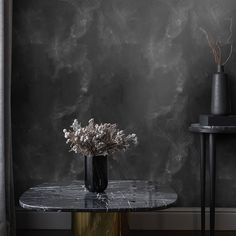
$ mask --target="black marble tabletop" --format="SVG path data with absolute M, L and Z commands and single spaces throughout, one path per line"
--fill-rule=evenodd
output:
M 124 181 L 118 180 L 120 181 L 110 181 L 108 187 L 104 193 L 97 194 L 88 192 L 85 188 L 83 181 L 74 181 L 71 183 L 58 184 L 46 183 L 36 187 L 31 188 L 21 196 L 19 202 L 22 207 L 28 209 L 42 211 L 87 212 L 115 212 L 119 211 L 123 212 L 140 211 L 149 211 L 167 208 L 174 204 L 177 199 L 177 195 L 169 186 L 162 186 L 155 182 L 147 181 L 129 181 L 131 180 Z
M 234 134 L 236 134 L 236 126 L 202 126 L 202 125 L 195 123 L 197 124 L 191 124 L 191 127 L 190 125 L 189 129 L 191 132 L 202 133 L 218 133 L 227 134 L 225 133 L 231 134 L 229 133 Z

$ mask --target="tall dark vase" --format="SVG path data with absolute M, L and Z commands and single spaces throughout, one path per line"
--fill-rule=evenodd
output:
M 217 73 L 213 74 L 212 83 L 212 88 L 211 107 L 211 113 L 214 115 L 229 115 L 231 112 L 231 103 L 230 99 L 229 82 L 228 78 L 226 73 L 224 73 L 224 66 L 218 64 L 217 69 Z
M 105 191 L 104 190 L 107 188 L 108 182 L 108 169 L 107 165 L 108 159 L 107 161 L 107 156 L 94 156 L 92 157 L 85 157 L 85 187 L 91 192 L 96 192 L 100 193 Z

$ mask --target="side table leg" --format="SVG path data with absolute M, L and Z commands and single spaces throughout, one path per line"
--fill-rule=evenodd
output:
M 206 134 L 201 133 L 200 136 L 201 155 L 200 162 L 200 173 L 201 191 L 201 229 L 203 235 L 205 232 L 205 192 L 206 174 Z
M 216 170 L 215 162 L 216 158 L 216 153 L 215 138 L 215 134 L 209 134 L 209 148 L 210 166 L 210 236 L 214 236 L 215 224 L 215 188 Z
M 79 213 L 81 212 L 72 213 L 72 227 L 73 235 L 76 236 L 123 236 L 128 235 L 128 229 L 127 214 L 125 213 L 107 213 L 89 212 Z

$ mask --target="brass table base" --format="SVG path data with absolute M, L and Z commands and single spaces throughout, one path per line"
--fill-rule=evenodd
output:
M 125 213 L 105 213 L 85 212 L 86 213 L 77 212 L 75 213 L 72 213 L 72 225 L 73 235 L 76 236 L 123 236 L 128 235 L 128 229 L 127 214 Z

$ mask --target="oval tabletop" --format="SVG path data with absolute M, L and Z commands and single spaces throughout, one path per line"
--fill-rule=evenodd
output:
M 149 211 L 167 208 L 174 204 L 177 199 L 177 195 L 169 186 L 162 186 L 155 182 L 147 181 L 122 181 L 110 181 L 105 193 L 99 193 L 99 194 L 88 192 L 85 188 L 83 181 L 74 181 L 68 184 L 54 184 L 46 183 L 36 187 L 31 188 L 24 193 L 19 200 L 21 207 L 33 210 L 75 212 L 95 212 L 138 211 Z
M 205 126 L 195 123 L 197 124 L 191 124 L 191 127 L 190 125 L 189 129 L 191 132 L 202 133 L 212 133 L 227 134 L 236 134 L 236 126 Z

